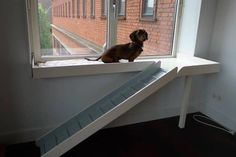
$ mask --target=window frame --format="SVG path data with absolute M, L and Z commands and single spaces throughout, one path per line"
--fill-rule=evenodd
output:
M 30 10 L 27 12 L 28 22 L 29 39 L 31 54 L 30 56 L 32 56 L 31 58 L 33 59 L 35 63 L 56 60 L 76 59 L 83 58 L 79 55 L 65 56 L 41 56 L 40 39 L 39 34 L 38 16 L 37 11 L 38 5 L 37 0 L 26 0 L 27 2 L 30 6 Z M 139 58 L 144 59 L 163 58 L 176 57 L 177 43 L 179 31 L 178 33 L 179 28 L 180 18 L 181 8 L 179 8 L 183 6 L 179 4 L 182 3 L 183 0 L 177 0 L 176 6 L 176 10 L 175 27 L 173 33 L 175 34 L 173 40 L 172 48 L 172 52 L 170 55 L 160 56 L 142 56 Z M 68 8 L 66 8 L 67 2 L 65 2 L 64 5 L 65 5 L 64 10 L 65 8 L 65 17 L 68 17 Z M 78 2 L 80 0 L 76 1 Z
M 153 14 L 151 15 L 144 15 L 143 16 L 144 12 L 145 7 L 144 9 L 145 2 L 144 1 L 146 0 L 141 0 L 140 3 L 140 21 L 156 21 L 157 19 L 157 15 L 156 17 L 157 11 L 157 1 L 159 0 L 152 0 L 154 1 L 153 4 L 154 2 L 153 7 Z

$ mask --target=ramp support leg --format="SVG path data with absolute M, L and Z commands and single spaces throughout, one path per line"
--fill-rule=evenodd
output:
M 182 101 L 180 114 L 179 123 L 179 128 L 181 128 L 181 129 L 185 127 L 185 124 L 187 112 L 189 104 L 189 99 L 191 90 L 192 78 L 191 76 L 186 76 L 185 78 L 184 89 L 184 93 Z

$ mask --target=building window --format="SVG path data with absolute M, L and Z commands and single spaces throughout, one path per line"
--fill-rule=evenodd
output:
M 118 0 L 118 13 L 119 19 L 121 19 L 125 18 L 126 8 L 126 0 Z M 107 1 L 106 0 L 102 0 L 101 12 L 101 16 L 102 18 L 106 18 L 108 13 L 107 8 L 108 8 L 107 3 Z
M 77 18 L 81 17 L 80 16 L 80 0 L 77 0 Z
M 118 16 L 121 17 L 125 17 L 126 11 L 126 0 L 119 0 L 118 7 Z
M 86 18 L 87 8 L 86 2 L 88 1 L 84 0 L 83 1 L 83 18 Z
M 69 17 L 70 19 L 71 15 L 71 2 L 69 0 L 68 5 Z
M 58 15 L 58 7 L 56 7 L 56 18 Z
M 75 18 L 75 0 L 72 0 L 72 17 Z
M 143 20 L 150 20 L 152 21 L 156 20 L 156 0 L 141 0 L 141 10 L 140 19 Z
M 60 17 L 62 17 L 62 5 L 60 5 Z
M 60 6 L 58 6 L 58 17 L 60 17 Z
M 107 7 L 107 1 L 106 0 L 102 0 L 101 7 L 101 17 L 103 18 L 107 17 L 107 11 L 108 7 L 107 9 L 108 5 Z
M 64 4 L 62 4 L 62 17 L 64 17 Z
M 65 3 L 65 17 L 68 17 L 68 12 L 67 3 Z
M 60 17 L 60 6 L 58 6 L 58 17 Z
M 90 7 L 91 5 L 90 10 L 91 8 L 90 12 L 90 16 L 91 18 L 95 18 L 95 0 L 91 0 L 90 3 Z

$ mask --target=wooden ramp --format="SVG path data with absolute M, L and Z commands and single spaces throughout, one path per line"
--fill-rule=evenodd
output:
M 81 142 L 96 132 L 127 111 L 143 100 L 156 91 L 172 80 L 177 76 L 177 68 L 174 68 L 168 71 L 164 71 L 164 70 L 160 68 L 160 62 L 152 64 L 143 71 L 139 73 L 120 87 L 98 101 L 86 109 L 59 126 L 36 141 L 36 143 L 40 148 L 42 157 L 58 157 L 60 156 Z

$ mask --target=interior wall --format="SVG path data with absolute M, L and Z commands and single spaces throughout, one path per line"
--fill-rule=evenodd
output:
M 2 37 L 0 38 L 1 44 L 0 50 L 2 55 L 0 59 L 0 67 L 2 75 L 0 79 L 0 142 L 9 143 L 15 143 L 33 140 L 46 131 L 54 127 L 76 113 L 81 111 L 106 94 L 133 76 L 136 73 L 126 73 L 103 75 L 72 77 L 44 79 L 32 79 L 29 61 L 26 14 L 24 1 L 20 0 L 9 0 L 1 2 L 0 9 L 0 18 L 2 21 L 0 27 L 0 33 Z M 178 78 L 139 104 L 133 109 L 111 124 L 109 126 L 116 126 L 162 118 L 178 115 L 183 91 L 183 78 Z M 201 95 L 196 101 L 202 102 Z M 194 105 L 192 111 L 198 111 Z M 203 89 L 196 89 L 200 91 L 196 92 L 197 94 Z
M 0 18 L 3 22 L 1 24 L 0 34 L 2 35 L 1 40 L 1 51 L 2 55 L 1 60 L 1 71 L 3 75 L 0 78 L 0 84 L 1 88 L 0 93 L 0 142 L 12 143 L 30 140 L 33 140 L 49 129 L 51 129 L 71 116 L 81 111 L 100 98 L 127 80 L 135 74 L 133 73 L 128 73 L 104 75 L 57 78 L 47 79 L 32 79 L 31 72 L 31 68 L 29 63 L 26 14 L 24 1 L 20 0 L 10 0 L 2 2 L 0 9 Z M 178 102 L 181 95 L 175 95 L 175 93 L 180 93 L 181 88 L 175 86 L 181 86 L 181 79 L 177 80 L 171 85 L 169 85 L 169 90 L 165 89 L 161 95 L 159 94 L 155 94 L 140 104 L 137 108 L 131 111 L 132 116 L 124 118 L 126 123 L 136 122 L 152 119 L 159 117 L 163 117 L 176 115 L 178 112 Z M 167 110 L 168 105 L 172 113 L 159 115 L 155 111 L 162 106 Z M 169 95 L 172 97 L 171 102 L 163 99 Z M 119 125 L 124 124 L 120 120 Z M 144 115 L 147 119 L 143 119 Z
M 236 64 L 235 60 L 236 56 L 236 43 L 235 45 L 236 37 L 236 28 L 235 30 L 236 22 L 236 0 L 218 0 L 216 12 L 215 24 L 214 25 L 212 40 L 209 51 L 209 59 L 217 61 L 221 63 L 221 72 L 217 74 L 209 76 L 207 83 L 208 91 L 206 99 L 206 104 L 202 107 L 202 111 L 220 123 L 229 128 L 235 131 L 236 129 L 236 99 L 235 95 L 236 91 L 236 82 L 235 84 L 236 76 L 235 70 Z
M 215 18 L 217 2 L 216 0 L 202 0 L 201 4 L 201 8 L 199 18 L 199 22 L 197 30 L 196 44 L 194 50 L 194 56 L 204 58 L 208 58 L 212 37 L 213 30 L 215 22 Z M 196 105 L 200 107 L 205 105 L 207 97 L 207 83 L 206 79 L 210 76 L 212 76 L 215 74 L 209 74 L 207 75 L 195 76 L 193 79 L 192 89 L 191 94 L 191 103 Z

